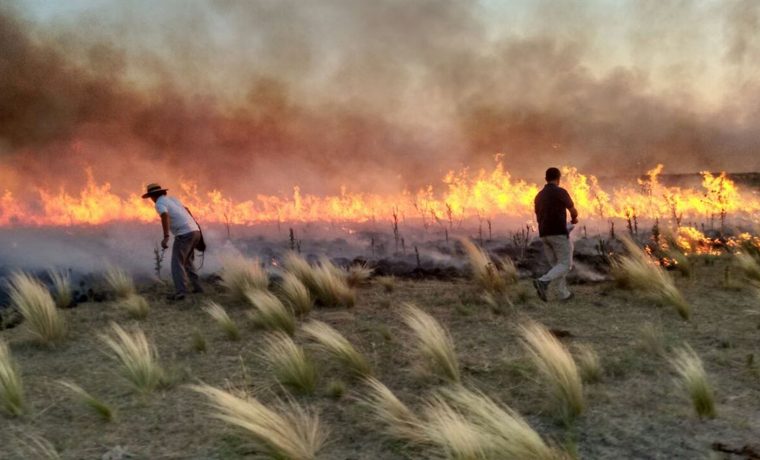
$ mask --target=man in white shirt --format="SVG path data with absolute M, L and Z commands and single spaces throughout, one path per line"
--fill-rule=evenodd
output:
M 160 215 L 163 229 L 163 239 L 161 243 L 162 248 L 168 248 L 169 234 L 170 230 L 175 237 L 172 249 L 171 262 L 172 277 L 175 287 L 175 293 L 168 298 L 172 300 L 183 300 L 187 293 L 188 278 L 193 287 L 193 292 L 203 292 L 194 264 L 194 251 L 201 238 L 200 228 L 186 207 L 176 198 L 167 195 L 167 190 L 155 183 L 147 186 L 147 191 L 141 198 L 150 198 L 155 204 L 156 211 Z

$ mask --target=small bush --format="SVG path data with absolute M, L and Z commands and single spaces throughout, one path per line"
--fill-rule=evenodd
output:
M 105 278 L 106 282 L 117 298 L 124 299 L 136 294 L 136 289 L 132 277 L 124 270 L 117 267 L 111 266 L 106 269 Z
M 22 380 L 16 363 L 11 355 L 10 350 L 6 342 L 0 337 L 0 402 L 7 413 L 12 416 L 18 416 L 22 414 L 24 406 L 24 390 Z
M 432 316 L 411 304 L 406 304 L 402 314 L 403 321 L 414 333 L 416 350 L 427 362 L 433 373 L 451 382 L 460 382 L 460 375 L 458 360 L 452 338 L 446 329 L 441 326 Z
M 105 421 L 112 421 L 114 417 L 114 413 L 110 406 L 102 401 L 96 398 L 86 391 L 80 386 L 72 382 L 63 380 L 59 380 L 58 383 L 65 388 L 69 390 L 85 405 L 94 411 Z
M 371 368 L 366 358 L 358 351 L 353 346 L 343 335 L 325 323 L 318 321 L 312 321 L 303 326 L 304 332 L 318 343 L 321 347 L 332 355 L 353 373 L 359 376 L 367 376 L 371 374 Z
M 691 347 L 687 345 L 675 351 L 675 356 L 671 359 L 671 363 L 678 374 L 680 378 L 680 384 L 685 388 L 689 395 L 695 410 L 699 417 L 705 417 L 712 418 L 716 416 L 715 402 L 713 390 L 709 382 L 701 360 Z
M 24 318 L 26 326 L 39 342 L 48 344 L 62 341 L 66 337 L 67 330 L 64 318 L 56 307 L 53 299 L 46 287 L 35 278 L 25 273 L 18 272 L 11 275 L 9 287 L 9 296 L 12 303 L 18 310 Z
M 157 361 L 158 357 L 154 346 L 149 342 L 141 328 L 135 328 L 133 332 L 129 333 L 117 324 L 111 322 L 111 334 L 100 333 L 99 337 L 105 346 L 110 349 L 113 355 L 121 364 L 122 375 L 129 381 L 136 390 L 143 392 L 149 392 L 164 383 L 164 373 Z
M 143 319 L 148 316 L 150 309 L 149 303 L 147 301 L 144 297 L 138 294 L 132 294 L 120 301 L 121 307 L 125 310 L 130 317 L 136 319 Z
M 210 300 L 203 309 L 218 325 L 226 335 L 229 340 L 236 341 L 240 339 L 240 331 L 236 324 L 229 316 L 223 307 L 217 303 Z
M 285 272 L 282 277 L 282 281 L 280 287 L 285 300 L 295 314 L 299 316 L 307 315 L 311 310 L 314 303 L 309 290 L 303 282 L 295 275 L 289 272 Z
M 247 297 L 246 293 L 251 290 L 267 290 L 269 281 L 267 273 L 262 267 L 258 259 L 248 259 L 242 256 L 230 256 L 222 259 L 222 269 L 219 274 L 221 280 L 221 284 L 226 290 L 231 300 L 237 302 L 242 302 L 246 301 Z
M 276 410 L 269 408 L 253 397 L 241 398 L 220 389 L 206 385 L 195 385 L 190 388 L 206 397 L 215 411 L 214 417 L 232 425 L 238 426 L 251 435 L 258 445 L 268 453 L 272 458 L 298 460 L 314 460 L 325 443 L 327 436 L 327 431 L 322 425 L 318 416 L 293 402 Z
M 264 329 L 271 330 L 278 330 L 283 331 L 291 335 L 295 332 L 296 322 L 294 315 L 277 297 L 268 292 L 260 290 L 249 290 L 246 294 L 248 301 L 254 306 L 255 311 L 248 313 L 255 325 Z
M 73 301 L 73 294 L 70 279 L 68 272 L 64 271 L 50 270 L 48 273 L 53 285 L 53 297 L 58 308 L 66 308 L 72 305 Z
M 262 356 L 270 367 L 278 382 L 298 392 L 306 394 L 312 394 L 316 388 L 317 376 L 315 367 L 301 346 L 297 345 L 289 336 L 281 332 L 274 332 L 265 338 L 266 345 Z

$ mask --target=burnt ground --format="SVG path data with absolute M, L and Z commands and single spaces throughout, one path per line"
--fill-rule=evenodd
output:
M 480 389 L 520 411 L 543 436 L 587 459 L 649 459 L 752 458 L 746 452 L 760 451 L 760 318 L 746 312 L 760 304 L 754 292 L 735 278 L 727 287 L 724 278 L 725 259 L 709 265 L 698 262 L 693 276 L 676 280 L 694 309 L 691 322 L 683 322 L 673 310 L 656 305 L 638 294 L 619 290 L 610 281 L 572 286 L 577 296 L 568 303 L 540 303 L 525 279 L 515 289 L 516 307 L 497 314 L 484 305 L 472 283 L 464 278 L 399 280 L 390 294 L 374 281 L 358 290 L 358 304 L 352 309 L 316 309 L 310 316 L 333 325 L 371 358 L 378 377 L 412 407 L 443 384 L 423 372 L 408 348 L 407 332 L 399 320 L 398 307 L 406 301 L 417 303 L 449 328 L 455 341 L 466 385 Z M 64 312 L 72 332 L 68 341 L 53 350 L 33 345 L 23 326 L 1 331 L 0 336 L 9 342 L 26 384 L 29 413 L 16 420 L 0 414 L 0 457 L 14 459 L 33 458 L 22 441 L 31 433 L 51 441 L 63 459 L 131 458 L 136 459 L 231 459 L 256 458 L 257 452 L 244 432 L 207 417 L 203 399 L 183 386 L 200 380 L 216 386 L 249 390 L 267 402 L 284 395 L 258 358 L 264 332 L 249 325 L 243 305 L 228 304 L 220 290 L 209 284 L 208 293 L 172 305 L 162 301 L 166 288 L 153 284 L 141 288 L 153 307 L 148 318 L 139 323 L 157 345 L 163 365 L 171 371 L 173 386 L 146 396 L 135 395 L 116 372 L 115 363 L 105 354 L 96 337 L 112 320 L 125 325 L 134 323 L 111 302 L 87 302 Z M 352 396 L 363 388 L 323 355 L 311 349 L 320 371 L 320 382 L 315 396 L 295 396 L 298 401 L 318 409 L 330 431 L 329 442 L 320 459 L 426 459 L 426 452 L 386 439 L 367 411 Z M 570 427 L 558 422 L 548 402 L 545 389 L 518 342 L 515 327 L 526 316 L 571 334 L 561 339 L 569 346 L 591 344 L 602 358 L 603 379 L 586 387 L 587 411 Z M 648 321 L 662 328 L 668 349 L 688 342 L 702 358 L 717 394 L 718 418 L 700 421 L 675 379 L 666 358 L 646 351 L 641 345 L 640 327 Z M 116 421 L 106 424 L 54 383 L 63 378 L 73 380 L 117 410 Z M 244 332 L 239 342 L 229 342 L 199 308 L 207 298 L 223 303 Z M 206 338 L 208 350 L 199 354 L 191 345 L 196 330 Z M 745 455 L 720 454 L 710 447 L 719 442 L 726 449 L 745 449 Z M 347 393 L 337 397 L 328 389 L 334 380 L 345 382 Z

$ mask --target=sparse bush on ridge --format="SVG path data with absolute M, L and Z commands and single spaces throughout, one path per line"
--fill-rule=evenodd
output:
M 49 270 L 48 273 L 53 285 L 53 292 L 52 292 L 55 303 L 58 308 L 66 308 L 73 304 L 73 294 L 69 275 L 67 271 Z
M 105 421 L 112 421 L 114 416 L 113 411 L 109 405 L 94 397 L 80 386 L 72 382 L 63 380 L 59 380 L 58 383 L 65 388 L 71 391 L 81 402 L 94 411 Z
M 460 382 L 460 374 L 458 360 L 454 346 L 453 340 L 448 332 L 436 319 L 413 304 L 407 303 L 403 307 L 402 318 L 405 324 L 413 331 L 415 338 L 415 349 L 426 361 L 433 373 L 451 382 Z
M 136 289 L 131 275 L 121 268 L 113 266 L 109 266 L 106 271 L 105 280 L 108 285 L 118 299 L 128 298 L 136 293 Z
M 24 403 L 24 389 L 23 384 L 18 367 L 10 352 L 9 345 L 0 337 L 0 401 L 4 410 L 11 416 L 18 416 L 23 413 Z
M 327 431 L 321 423 L 318 415 L 307 410 L 293 401 L 277 410 L 269 408 L 253 397 L 241 398 L 220 389 L 207 385 L 193 385 L 189 388 L 205 396 L 215 412 L 212 416 L 227 423 L 240 427 L 248 433 L 272 458 L 294 460 L 314 460 L 327 440 Z
M 280 286 L 284 299 L 296 315 L 301 316 L 307 315 L 311 311 L 314 302 L 308 287 L 304 284 L 298 276 L 290 272 L 283 272 L 282 279 Z
M 123 376 L 129 381 L 136 390 L 143 392 L 149 392 L 164 383 L 164 373 L 157 360 L 158 356 L 155 348 L 140 328 L 136 328 L 130 333 L 114 322 L 110 324 L 111 334 L 103 333 L 99 334 L 100 339 L 112 353 L 115 358 L 120 362 Z
M 257 290 L 250 290 L 246 292 L 246 297 L 255 310 L 248 313 L 255 325 L 268 330 L 281 330 L 293 336 L 296 326 L 296 320 L 292 312 L 275 296 L 267 291 Z
M 267 290 L 269 281 L 268 276 L 258 259 L 249 259 L 239 255 L 237 256 L 227 256 L 222 259 L 222 268 L 219 274 L 221 281 L 220 283 L 227 292 L 231 300 L 237 302 L 244 302 L 248 296 L 245 294 L 251 290 Z
M 680 383 L 688 393 L 692 402 L 694 408 L 699 417 L 705 417 L 712 418 L 716 416 L 715 401 L 713 390 L 709 382 L 701 360 L 694 350 L 690 346 L 686 345 L 674 351 L 674 357 L 670 360 L 672 365 L 680 377 Z
M 571 354 L 543 325 L 533 322 L 529 322 L 520 326 L 519 330 L 522 338 L 522 342 L 550 389 L 550 393 L 556 404 L 562 418 L 567 421 L 571 421 L 583 412 L 584 407 L 583 388 L 581 376 Z
M 209 300 L 203 308 L 203 311 L 207 313 L 217 324 L 225 334 L 229 340 L 236 341 L 240 339 L 240 331 L 236 324 L 229 316 L 223 307 L 217 303 Z
M 303 348 L 297 344 L 287 335 L 281 332 L 275 332 L 268 335 L 265 339 L 265 346 L 262 356 L 271 369 L 278 382 L 300 393 L 312 394 L 316 388 L 317 374 L 313 363 L 306 354 Z
M 22 272 L 11 274 L 9 286 L 9 296 L 12 303 L 18 310 L 24 318 L 26 327 L 35 337 L 40 342 L 46 344 L 59 342 L 65 338 L 67 330 L 63 316 L 55 306 L 55 302 L 46 287 L 34 277 Z
M 325 323 L 320 321 L 312 321 L 302 326 L 303 331 L 323 348 L 337 359 L 354 374 L 360 376 L 367 376 L 371 374 L 371 368 L 365 356 L 361 353 L 341 334 L 333 328 Z

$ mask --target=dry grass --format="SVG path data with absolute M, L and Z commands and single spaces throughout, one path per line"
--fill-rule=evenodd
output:
M 326 323 L 319 321 L 312 321 L 303 326 L 303 330 L 307 335 L 313 339 L 325 350 L 333 356 L 354 374 L 358 376 L 369 376 L 371 373 L 371 368 L 365 356 L 361 353 L 340 333 Z
M 53 297 L 58 308 L 66 308 L 73 304 L 73 294 L 69 275 L 67 271 L 50 270 L 48 273 L 53 285 Z
M 297 392 L 305 394 L 312 394 L 316 388 L 317 376 L 316 369 L 302 347 L 298 345 L 287 335 L 281 332 L 274 332 L 265 338 L 265 347 L 262 356 L 269 366 L 279 383 Z
M 246 294 L 246 298 L 256 310 L 248 313 L 255 325 L 264 329 L 284 331 L 290 335 L 294 334 L 296 326 L 296 319 L 292 312 L 275 296 L 269 292 L 261 290 L 249 290 Z
M 581 344 L 576 347 L 576 358 L 578 367 L 583 381 L 587 383 L 595 383 L 601 380 L 602 372 L 601 362 L 597 353 L 592 346 L 585 344 Z
M 109 266 L 106 271 L 105 278 L 106 282 L 117 298 L 123 299 L 132 296 L 137 292 L 132 277 L 123 269 L 113 266 Z
M 275 410 L 266 406 L 254 397 L 241 398 L 223 390 L 207 385 L 192 385 L 191 389 L 203 395 L 209 400 L 211 407 L 215 410 L 214 417 L 227 423 L 244 429 L 271 458 L 295 460 L 314 460 L 327 439 L 327 430 L 323 427 L 317 414 L 311 412 L 294 402 Z
M 712 418 L 716 416 L 715 401 L 713 390 L 709 382 L 701 360 L 690 346 L 686 345 L 675 351 L 674 356 L 670 361 L 680 378 L 680 383 L 686 390 L 689 394 L 694 408 L 699 417 L 705 417 Z
M 306 315 L 311 311 L 314 302 L 312 298 L 308 287 L 303 283 L 299 277 L 294 274 L 289 272 L 284 272 L 280 285 L 281 291 L 285 300 L 297 316 L 302 316 Z
M 649 322 L 645 322 L 639 330 L 639 343 L 642 349 L 653 355 L 659 356 L 663 356 L 666 350 L 665 337 L 661 326 Z
M 563 420 L 570 421 L 582 413 L 584 408 L 583 388 L 581 376 L 571 354 L 543 325 L 533 322 L 529 322 L 519 326 L 523 344 L 551 390 L 551 394 Z
M 374 270 L 365 264 L 354 264 L 349 267 L 348 272 L 346 276 L 347 284 L 351 287 L 357 287 L 366 284 L 369 280 Z
M 110 406 L 102 401 L 93 396 L 80 386 L 72 382 L 63 380 L 59 380 L 58 383 L 65 388 L 71 391 L 76 398 L 99 415 L 104 421 L 112 421 L 114 417 L 114 412 Z
M 348 284 L 341 270 L 329 261 L 325 259 L 321 262 L 319 266 L 313 268 L 313 275 L 316 289 L 315 296 L 321 305 L 326 307 L 343 306 L 350 308 L 354 306 L 356 299 L 354 290 Z
M 60 455 L 52 443 L 44 437 L 37 434 L 24 432 L 18 435 L 16 439 L 20 446 L 17 450 L 18 458 L 40 460 L 61 460 Z M 10 449 L 4 448 L 5 452 Z
M 317 283 L 314 277 L 314 269 L 307 261 L 295 252 L 288 252 L 283 258 L 283 266 L 287 271 L 297 277 L 312 293 L 316 292 L 317 287 Z
M 24 392 L 23 383 L 16 363 L 10 353 L 10 350 L 6 342 L 0 337 L 0 402 L 7 413 L 12 416 L 18 416 L 23 413 L 24 403 Z
M 488 440 L 491 444 L 488 448 L 489 454 L 488 458 L 495 458 L 509 460 L 533 459 L 538 460 L 555 460 L 561 458 L 561 454 L 547 445 L 542 439 L 518 413 L 508 407 L 500 405 L 482 393 L 474 392 L 460 386 L 443 390 L 443 395 L 456 406 L 469 421 L 481 430 L 489 435 Z
M 164 383 L 164 373 L 158 362 L 157 352 L 153 344 L 149 342 L 141 328 L 135 328 L 133 332 L 129 333 L 116 323 L 111 323 L 111 334 L 100 333 L 99 337 L 106 347 L 110 349 L 113 355 L 121 364 L 122 375 L 127 379 L 136 390 L 143 392 L 149 392 Z
M 443 451 L 445 457 L 454 460 L 486 460 L 494 457 L 488 455 L 493 452 L 493 438 L 489 433 L 470 421 L 459 411 L 454 408 L 441 398 L 436 396 L 426 403 L 424 411 L 426 420 L 424 426 L 426 437 Z
M 735 256 L 736 263 L 746 277 L 750 280 L 756 283 L 760 283 L 760 264 L 756 258 L 749 254 L 743 253 L 737 253 Z
M 650 257 L 646 254 L 628 237 L 621 238 L 629 254 L 620 257 L 614 261 L 613 270 L 613 275 L 621 287 L 636 289 L 647 293 L 663 303 L 674 307 L 682 318 L 688 320 L 690 315 L 690 306 L 676 287 L 672 279 L 663 268 L 653 262 Z
M 403 321 L 414 333 L 416 343 L 415 347 L 417 351 L 428 364 L 433 373 L 451 382 L 460 382 L 460 374 L 458 360 L 452 339 L 448 331 L 430 315 L 414 305 L 410 304 L 405 304 L 402 315 Z
M 217 303 L 209 300 L 203 308 L 203 311 L 207 313 L 217 324 L 225 334 L 229 340 L 236 341 L 240 339 L 240 331 L 236 324 L 229 316 L 223 307 Z
M 138 319 L 143 319 L 147 317 L 150 311 L 150 306 L 147 300 L 142 296 L 138 294 L 132 294 L 119 302 L 119 304 L 127 313 L 131 318 Z
M 56 307 L 53 299 L 46 287 L 35 278 L 25 273 L 18 272 L 11 275 L 9 286 L 9 296 L 12 302 L 24 318 L 27 329 L 34 335 L 36 340 L 45 344 L 59 342 L 66 337 L 67 330 L 64 318 Z
M 395 277 L 391 275 L 392 276 L 379 276 L 374 279 L 387 293 L 393 292 L 395 288 L 396 281 Z
M 369 390 L 361 394 L 358 399 L 373 412 L 374 418 L 384 426 L 386 434 L 393 438 L 417 444 L 424 443 L 428 441 L 423 428 L 424 423 L 379 380 L 369 377 L 365 382 Z
M 506 292 L 507 288 L 510 284 L 514 284 L 517 280 L 517 272 L 515 267 L 511 260 L 507 258 L 503 260 L 500 268 L 495 264 L 484 250 L 476 246 L 473 242 L 465 238 L 460 239 L 469 261 L 472 273 L 473 279 L 478 285 L 488 293 L 497 294 L 502 294 Z
M 237 256 L 229 256 L 222 259 L 222 268 L 219 274 L 221 280 L 220 284 L 224 287 L 232 301 L 239 302 L 245 302 L 247 298 L 246 293 L 251 290 L 267 290 L 269 281 L 267 273 L 262 267 L 259 259 L 249 259 L 239 255 Z

